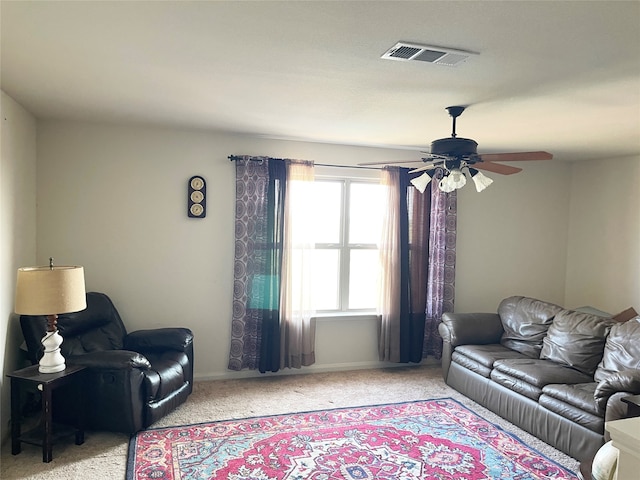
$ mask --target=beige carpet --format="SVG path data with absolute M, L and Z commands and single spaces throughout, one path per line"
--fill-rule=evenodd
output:
M 517 435 L 520 439 L 576 473 L 578 469 L 577 462 L 526 433 L 446 386 L 442 379 L 440 366 L 420 366 L 356 371 L 291 375 L 272 375 L 248 379 L 205 382 L 196 382 L 193 394 L 185 404 L 153 426 L 157 427 L 188 424 L 219 420 L 342 407 L 378 404 L 446 397 L 455 398 L 488 420 Z M 71 437 L 67 443 L 54 446 L 53 461 L 47 464 L 42 463 L 41 448 L 23 444 L 22 453 L 16 456 L 10 455 L 10 444 L 3 445 L 1 460 L 0 479 L 119 479 L 125 479 L 128 442 L 128 435 L 87 431 L 85 444 L 75 446 Z

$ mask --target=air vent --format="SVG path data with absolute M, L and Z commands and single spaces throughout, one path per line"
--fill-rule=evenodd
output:
M 428 63 L 450 66 L 456 66 L 477 53 L 446 48 L 421 45 L 399 42 L 382 55 L 381 58 L 386 59 L 400 61 L 420 61 Z

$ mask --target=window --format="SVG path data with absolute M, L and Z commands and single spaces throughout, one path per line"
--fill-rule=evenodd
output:
M 377 182 L 358 179 L 316 179 L 315 186 L 314 236 L 315 244 L 313 272 L 313 284 L 316 311 L 320 313 L 357 312 L 370 312 L 376 309 L 378 273 L 378 243 L 381 229 L 383 204 L 385 197 L 382 188 Z

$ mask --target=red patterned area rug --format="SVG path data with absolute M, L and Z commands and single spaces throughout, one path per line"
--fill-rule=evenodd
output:
M 368 479 L 395 480 L 434 479 L 577 479 L 573 473 L 524 444 L 516 437 L 482 418 L 452 398 L 405 403 L 340 409 L 207 423 L 186 426 L 152 429 L 138 433 L 130 442 L 126 480 L 158 479 L 175 480 L 223 479 L 228 480 L 357 480 Z

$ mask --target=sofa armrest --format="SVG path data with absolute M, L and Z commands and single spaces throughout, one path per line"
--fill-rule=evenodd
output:
M 626 392 L 631 395 L 640 394 L 640 370 L 628 369 L 613 373 L 598 383 L 594 393 L 594 398 L 598 407 L 601 412 L 605 411 L 609 398 L 613 395 L 619 392 Z
M 143 352 L 163 350 L 175 350 L 185 352 L 191 347 L 193 340 L 193 335 L 190 329 L 184 328 L 158 328 L 160 329 L 140 330 L 129 333 L 124 339 L 124 347 L 125 349 L 143 353 Z
M 69 357 L 67 360 L 70 364 L 84 366 L 91 369 L 98 370 L 120 370 L 137 369 L 146 370 L 152 367 L 149 362 L 142 354 L 133 351 L 123 350 L 107 350 L 93 352 L 86 354 Z
M 444 342 L 450 343 L 452 348 L 454 348 L 459 345 L 472 344 L 492 344 L 499 343 L 502 335 L 504 331 L 502 325 L 501 319 L 497 313 L 454 313 L 448 312 L 443 314 L 442 318 L 442 322 L 439 326 L 439 332 Z

